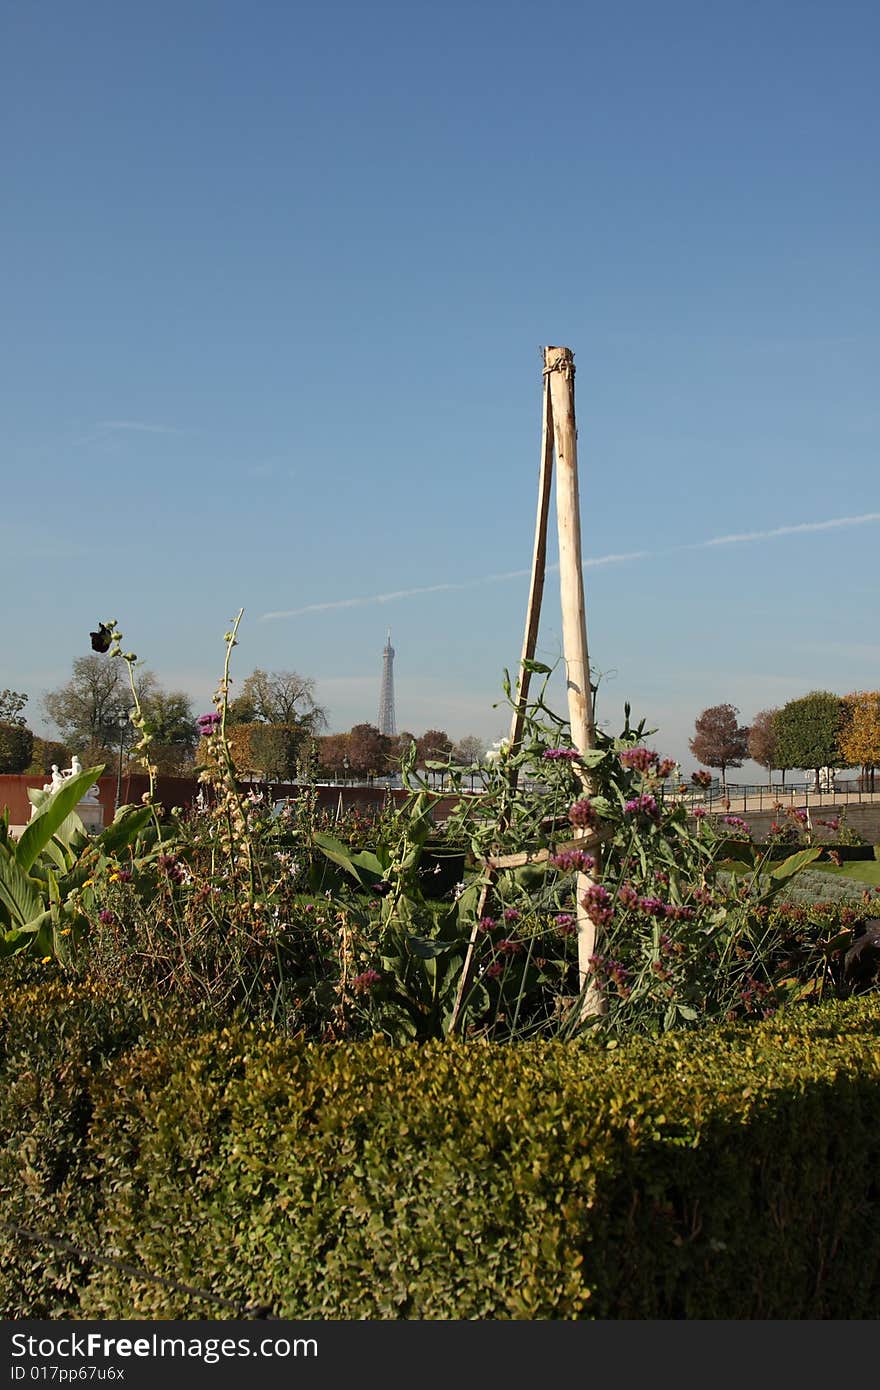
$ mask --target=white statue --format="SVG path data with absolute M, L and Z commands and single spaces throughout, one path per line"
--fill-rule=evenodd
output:
M 53 763 L 51 766 L 51 781 L 45 789 L 53 792 L 63 785 L 63 778 L 58 765 Z
M 78 774 L 82 771 L 82 766 L 78 755 L 73 754 L 71 760 L 70 775 L 74 776 Z

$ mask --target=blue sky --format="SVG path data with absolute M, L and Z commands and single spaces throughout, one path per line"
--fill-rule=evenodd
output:
M 616 731 L 626 701 L 657 730 L 654 746 L 694 767 L 686 743 L 704 706 L 730 700 L 744 719 L 817 687 L 844 692 L 880 685 L 876 595 L 880 520 L 878 54 L 880 11 L 874 3 L 581 3 L 558 10 L 534 3 L 197 3 L 5 5 L 0 25 L 3 148 L 0 577 L 5 597 L 0 685 L 26 691 L 35 728 L 42 693 L 64 682 L 99 618 L 117 617 L 130 645 L 168 688 L 183 688 L 208 709 L 231 616 L 245 609 L 232 674 L 241 681 L 255 666 L 310 674 L 335 731 L 377 718 L 384 635 L 393 630 L 398 727 L 498 738 L 509 725 L 500 680 L 519 660 L 532 547 L 540 437 L 541 347 L 564 343 L 575 352 L 588 641 L 600 680 L 599 721 Z M 561 654 L 558 577 L 548 574 L 538 651 L 550 663 Z

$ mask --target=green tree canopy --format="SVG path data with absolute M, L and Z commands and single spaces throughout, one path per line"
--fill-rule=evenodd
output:
M 152 736 L 148 758 L 165 774 L 179 774 L 186 771 L 192 764 L 194 751 L 199 737 L 191 698 L 183 691 L 166 691 L 157 686 L 151 689 L 142 698 L 142 708 L 145 720 L 145 732 Z
M 20 774 L 28 768 L 32 760 L 34 739 L 34 734 L 22 723 L 16 722 L 0 721 L 0 773 L 9 774 Z
M 777 712 L 775 719 L 779 765 L 791 768 L 813 769 L 818 789 L 819 783 L 819 770 L 823 767 L 836 767 L 845 762 L 839 746 L 839 740 L 843 703 L 839 695 L 826 691 L 813 691 L 803 697 L 790 701 Z

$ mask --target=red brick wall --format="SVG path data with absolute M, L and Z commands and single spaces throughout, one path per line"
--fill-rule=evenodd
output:
M 343 808 L 376 809 L 383 807 L 388 796 L 399 805 L 406 800 L 409 793 L 399 789 L 386 790 L 384 786 L 352 786 L 322 785 L 317 788 L 318 804 L 323 808 L 334 811 L 338 808 L 341 796 Z M 0 775 L 0 805 L 8 806 L 10 823 L 14 825 L 24 825 L 30 820 L 31 804 L 27 795 L 27 787 L 41 788 L 48 782 L 46 776 Z M 193 804 L 199 792 L 199 783 L 193 778 L 159 776 L 157 780 L 157 798 L 164 806 L 185 808 Z M 146 774 L 132 774 L 122 776 L 120 804 L 138 804 L 150 785 Z M 99 798 L 103 809 L 104 826 L 111 822 L 115 813 L 116 776 L 104 775 L 98 781 Z M 292 784 L 254 784 L 256 790 L 270 790 L 273 800 L 300 794 L 301 788 Z M 434 819 L 440 821 L 447 815 L 456 798 L 450 797 L 435 803 Z

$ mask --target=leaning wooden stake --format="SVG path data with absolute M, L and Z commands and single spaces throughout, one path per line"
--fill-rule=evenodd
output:
M 547 346 L 544 353 L 544 373 L 550 384 L 550 403 L 555 436 L 557 513 L 563 643 L 572 744 L 581 751 L 592 750 L 596 743 L 588 651 L 582 563 L 576 427 L 574 400 L 574 361 L 570 348 Z M 577 874 L 577 935 L 581 1018 L 603 1012 L 603 1001 L 589 962 L 596 951 L 596 928 L 584 905 L 583 898 L 595 881 L 590 874 Z M 587 798 L 595 791 L 592 774 L 586 768 L 579 773 Z
M 535 654 L 546 567 L 547 533 L 552 481 L 553 435 L 549 379 L 545 374 L 544 380 L 541 449 L 537 510 L 530 586 L 515 703 L 508 743 L 509 756 L 514 754 L 522 739 L 531 673 L 527 665 Z M 455 1035 L 459 1031 L 463 1003 L 470 979 L 480 919 L 484 916 L 489 895 L 501 864 L 490 859 L 484 865 L 484 879 L 459 983 L 450 1024 L 450 1034 Z M 516 791 L 517 771 L 511 767 L 508 777 L 507 801 L 499 818 L 499 832 L 505 828 L 509 818 L 509 808 Z M 519 862 L 527 862 L 528 855 Z

